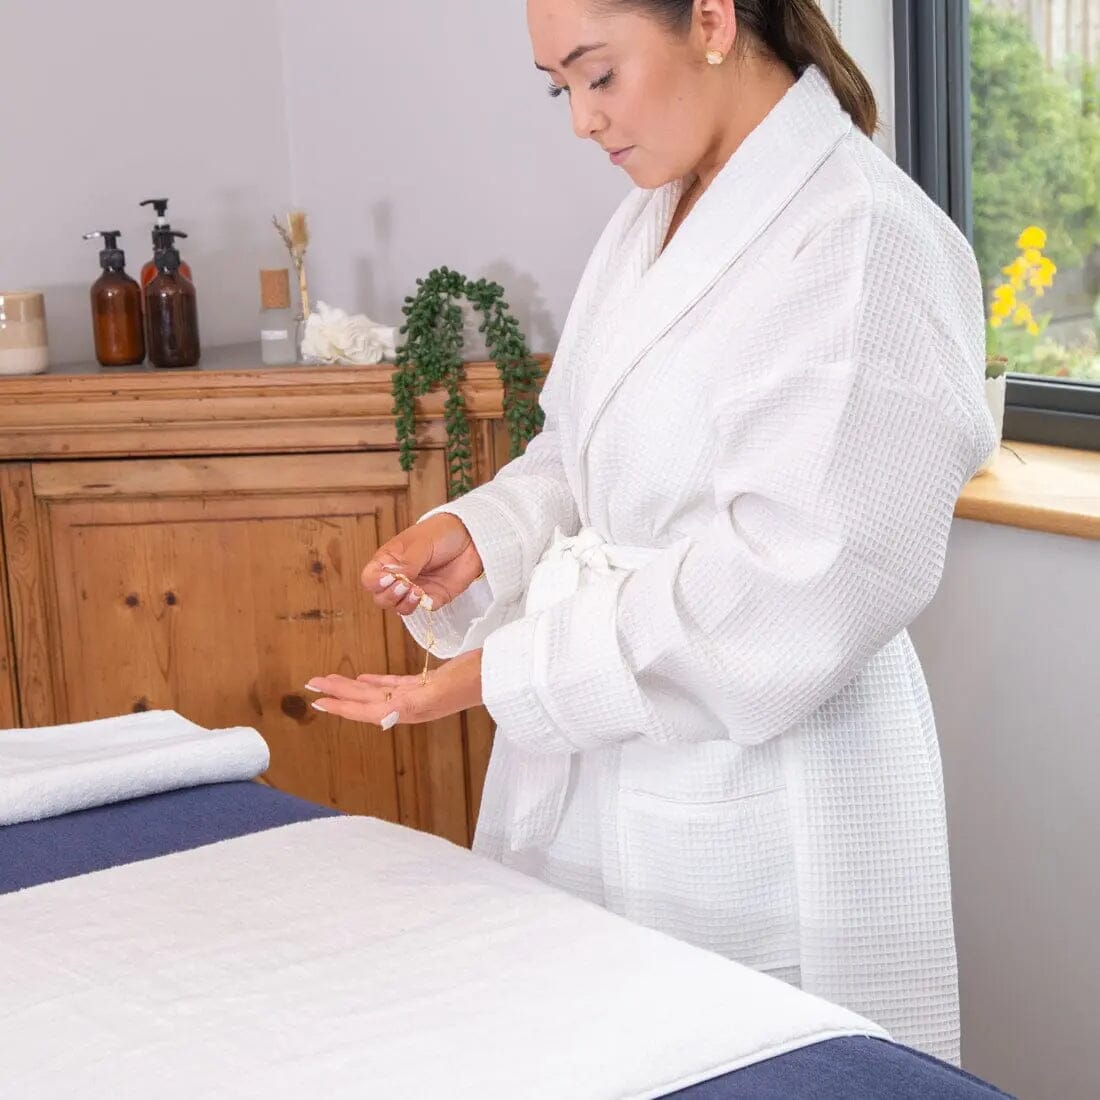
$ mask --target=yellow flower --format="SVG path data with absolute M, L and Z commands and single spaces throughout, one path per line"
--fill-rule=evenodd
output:
M 1040 331 L 1038 324 L 1032 320 L 1027 326 L 1028 333 L 1033 336 L 1038 336 Z
M 1021 257 L 1024 263 L 1030 266 L 1039 266 L 1043 258 L 1042 254 L 1038 249 L 1030 248 L 1024 251 Z
M 1021 234 L 1017 242 L 1017 247 L 1024 249 L 1042 249 L 1046 247 L 1047 236 L 1045 232 L 1040 228 L 1036 226 L 1028 226 Z
M 990 323 L 993 328 L 997 328 L 1001 327 L 1003 323 L 1003 319 L 999 316 L 995 316 L 991 318 Z
M 1008 317 L 1012 313 L 1015 303 L 1001 299 L 995 301 L 991 304 L 990 311 L 992 316 L 1000 318 Z
M 1007 301 L 1014 304 L 1015 300 L 1015 291 L 1009 284 L 1001 284 L 994 289 L 993 296 L 996 301 Z
M 1034 321 L 1030 308 L 1025 303 L 1018 307 L 1013 315 L 1013 322 L 1018 325 L 1028 324 Z

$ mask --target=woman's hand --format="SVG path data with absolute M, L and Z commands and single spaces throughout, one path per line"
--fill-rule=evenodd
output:
M 409 615 L 422 604 L 422 597 L 428 597 L 431 603 L 423 602 L 424 609 L 438 609 L 455 599 L 482 573 L 484 567 L 465 526 L 459 518 L 447 513 L 440 513 L 408 528 L 379 548 L 362 573 L 362 585 L 373 594 L 377 607 L 394 610 L 403 615 Z
M 354 721 L 378 725 L 387 730 L 399 723 L 410 724 L 434 721 L 466 710 L 482 703 L 481 666 L 482 651 L 478 649 L 461 655 L 430 671 L 425 686 L 420 675 L 362 675 L 353 680 L 339 675 L 316 677 L 305 685 L 308 691 L 320 693 L 321 697 L 313 703 L 315 709 Z

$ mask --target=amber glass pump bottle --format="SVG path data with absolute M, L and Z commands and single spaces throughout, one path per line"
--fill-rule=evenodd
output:
M 141 364 L 146 356 L 142 319 L 142 293 L 138 283 L 125 273 L 125 254 L 116 246 L 121 231 L 94 231 L 83 236 L 85 240 L 102 238 L 105 246 L 99 255 L 102 273 L 90 289 L 96 359 L 103 366 L 126 366 Z
M 147 322 L 147 338 L 149 358 L 156 367 L 188 367 L 196 365 L 200 358 L 200 346 L 195 286 L 180 272 L 180 254 L 169 241 L 168 246 L 159 252 L 156 259 L 157 273 L 145 289 L 145 306 Z M 179 231 L 167 230 L 171 238 L 187 236 Z

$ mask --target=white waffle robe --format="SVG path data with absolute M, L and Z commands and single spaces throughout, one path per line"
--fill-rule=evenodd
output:
M 650 926 L 786 979 L 875 1020 L 901 1041 L 953 1062 L 958 1059 L 958 1000 L 941 764 L 926 682 L 905 629 L 938 588 L 956 497 L 995 445 L 983 392 L 984 334 L 981 285 L 972 250 L 947 217 L 850 122 L 820 71 L 811 66 L 729 160 L 663 252 L 659 251 L 686 181 L 631 193 L 613 216 L 586 267 L 542 395 L 545 429 L 489 483 L 440 509 L 463 519 L 485 564 L 486 578 L 434 615 L 439 656 L 483 647 L 483 695 L 497 728 L 474 849 Z M 423 644 L 424 612 L 405 621 Z

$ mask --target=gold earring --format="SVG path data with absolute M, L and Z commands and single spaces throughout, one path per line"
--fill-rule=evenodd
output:
M 711 50 L 706 53 L 706 59 L 709 64 L 713 66 L 721 65 L 725 61 L 725 56 L 720 50 Z

